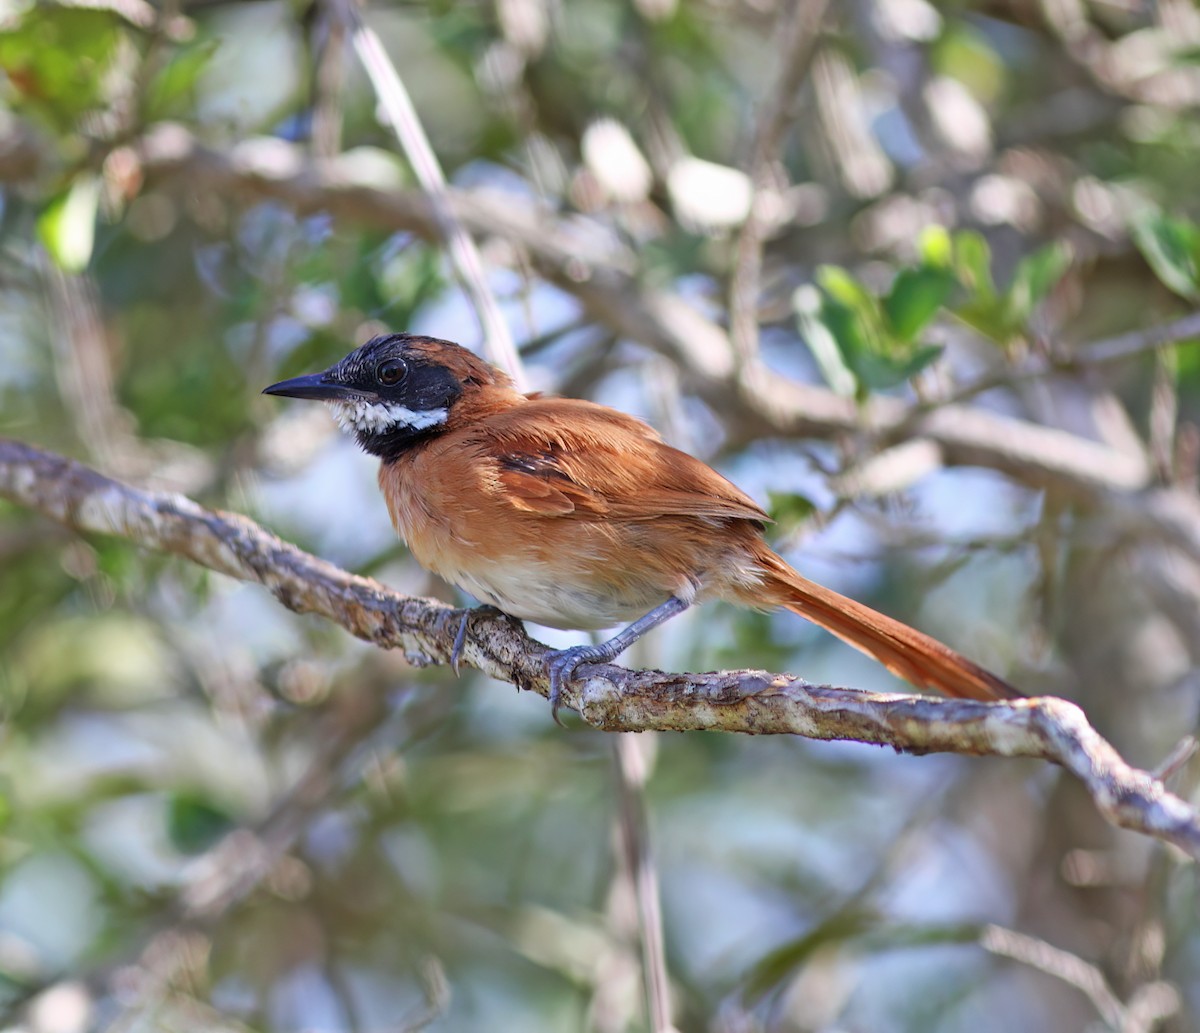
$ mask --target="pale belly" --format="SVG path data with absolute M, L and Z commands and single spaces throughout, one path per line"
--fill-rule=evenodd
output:
M 610 587 L 591 587 L 567 583 L 539 565 L 530 564 L 519 567 L 496 566 L 489 570 L 459 571 L 436 571 L 444 578 L 479 600 L 518 618 L 551 627 L 573 630 L 598 630 L 634 621 L 665 601 L 671 593 L 646 586 L 631 586 L 617 593 Z

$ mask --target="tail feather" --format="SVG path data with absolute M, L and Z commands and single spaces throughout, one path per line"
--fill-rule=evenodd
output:
M 802 576 L 766 547 L 758 559 L 766 575 L 765 593 L 771 603 L 784 607 L 825 629 L 876 660 L 897 676 L 918 687 L 935 689 L 949 696 L 987 701 L 1025 698 L 1022 693 L 994 674 L 929 636 Z

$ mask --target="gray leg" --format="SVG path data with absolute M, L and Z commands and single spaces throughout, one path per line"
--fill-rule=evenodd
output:
M 546 659 L 551 685 L 550 701 L 554 720 L 561 725 L 558 715 L 562 689 L 565 683 L 573 679 L 576 668 L 585 663 L 603 663 L 613 660 L 649 631 L 687 609 L 689 604 L 672 596 L 605 642 L 595 645 L 574 647 L 549 653 Z

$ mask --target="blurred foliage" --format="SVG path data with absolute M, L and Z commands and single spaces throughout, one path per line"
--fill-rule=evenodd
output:
M 54 130 L 71 135 L 87 112 L 106 106 L 111 99 L 110 86 L 121 47 L 129 38 L 120 19 L 111 10 L 29 3 L 11 6 L 6 27 L 0 42 L 0 65 L 4 70 L 14 109 L 43 118 Z
M 644 1030 L 636 923 L 614 842 L 611 745 L 599 734 L 555 728 L 541 702 L 475 677 L 415 671 L 325 625 L 284 612 L 265 594 L 116 540 L 79 539 L 0 502 L 0 1002 L 7 1028 L 68 1033 L 89 1028 L 519 1031 Z M 198 177 L 146 177 L 137 143 L 169 119 L 221 153 L 254 136 L 306 150 L 317 117 L 338 116 L 343 154 L 412 183 L 325 3 L 115 2 L 7 3 L 0 10 L 0 142 L 37 140 L 37 175 L 5 172 L 0 217 L 0 433 L 33 440 L 125 477 L 251 514 L 307 548 L 408 591 L 454 598 L 396 545 L 367 460 L 338 436 L 324 412 L 260 398 L 264 384 L 325 365 L 382 327 L 479 340 L 441 248 L 367 220 L 295 211 L 271 195 L 221 196 Z M 862 403 L 880 394 L 930 405 L 986 381 L 984 404 L 1033 423 L 1152 452 L 1164 482 L 1195 485 L 1200 379 L 1195 343 L 1085 370 L 1089 343 L 1180 317 L 1199 301 L 1200 15 L 1190 1 L 1056 4 L 867 0 L 835 5 L 776 162 L 759 303 L 763 357 L 779 376 L 819 382 Z M 861 747 L 709 736 L 641 739 L 678 1025 L 683 1032 L 1092 1030 L 1106 1019 L 1054 964 L 1002 962 L 977 945 L 990 922 L 1072 953 L 1123 1002 L 1162 986 L 1175 1005 L 1131 1029 L 1193 1030 L 1200 1007 L 1196 871 L 1164 850 L 1104 827 L 1070 781 L 1038 766 L 895 756 Z M 538 281 L 518 243 L 483 241 L 494 284 L 539 388 L 571 390 L 640 413 L 770 503 L 777 543 L 808 573 L 936 633 L 1030 689 L 1072 696 L 1134 762 L 1152 766 L 1197 722 L 1195 642 L 1170 600 L 1195 609 L 1190 567 L 1155 595 L 1152 551 L 1069 498 L 961 467 L 889 482 L 881 497 L 851 492 L 842 477 L 879 459 L 872 429 L 828 443 L 758 440 L 644 346 L 578 291 Z M 644 0 L 375 3 L 368 8 L 453 182 L 485 203 L 577 229 L 627 255 L 639 289 L 678 293 L 723 323 L 741 223 L 749 209 L 748 153 L 785 37 L 774 3 Z M 630 663 L 791 668 L 816 681 L 895 689 L 889 676 L 795 619 L 712 606 L 656 633 Z M 1030 378 L 1022 362 L 1048 352 L 1081 368 Z M 597 120 L 609 119 L 627 145 L 588 146 Z
M 939 313 L 955 315 L 985 339 L 1006 346 L 1027 336 L 1034 313 L 1068 271 L 1071 260 L 1071 248 L 1063 242 L 1051 243 L 1018 260 L 1006 289 L 999 291 L 994 283 L 990 248 L 985 237 L 976 231 L 963 231 L 953 235 L 936 226 L 922 235 L 920 263 L 898 269 L 885 296 L 876 296 L 847 270 L 832 266 L 819 267 L 815 276 L 822 290 L 817 297 L 810 286 L 798 289 L 794 298 L 800 327 L 828 384 L 840 393 L 865 397 L 872 392 L 899 385 L 938 360 L 944 350 L 939 346 L 920 343 L 918 339 Z M 1144 244 L 1143 250 L 1165 284 L 1172 286 L 1171 276 L 1182 277 L 1181 261 L 1173 265 L 1159 254 L 1183 254 L 1182 248 L 1163 244 L 1152 251 Z M 1170 232 L 1182 242 L 1190 224 L 1182 221 Z
M 1160 212 L 1152 212 L 1133 226 L 1133 234 L 1135 242 L 1162 283 L 1182 297 L 1194 301 L 1200 298 L 1200 226 L 1185 218 L 1172 218 Z

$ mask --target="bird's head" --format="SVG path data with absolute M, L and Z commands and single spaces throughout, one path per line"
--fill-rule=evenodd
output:
M 296 377 L 266 387 L 263 393 L 327 402 L 342 429 L 354 435 L 363 450 L 386 459 L 395 458 L 412 445 L 444 430 L 463 401 L 492 387 L 514 396 L 508 376 L 456 343 L 434 338 L 405 334 L 392 334 L 372 339 L 323 372 Z

